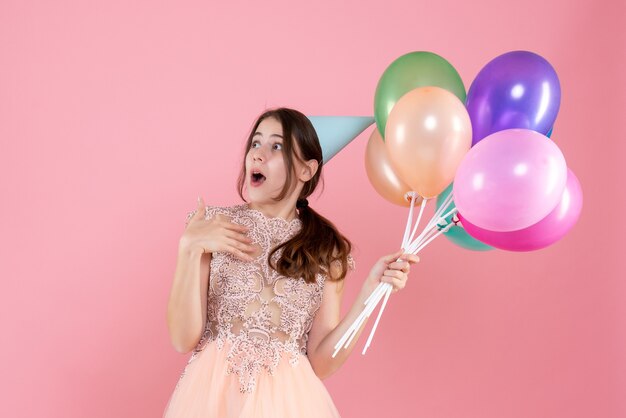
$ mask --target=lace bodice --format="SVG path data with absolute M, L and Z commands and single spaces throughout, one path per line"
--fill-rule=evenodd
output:
M 298 218 L 288 221 L 282 218 L 271 218 L 245 204 L 231 207 L 206 206 L 205 219 L 209 219 L 219 213 L 226 215 L 234 222 L 249 227 L 248 235 L 258 249 L 255 260 L 251 262 L 242 261 L 227 252 L 213 252 L 211 262 L 207 309 L 207 324 L 200 340 L 193 352 L 189 362 L 197 356 L 208 342 L 216 340 L 219 349 L 223 348 L 225 339 L 230 341 L 227 372 L 238 374 L 241 392 L 250 394 L 254 389 L 258 373 L 264 370 L 272 375 L 284 352 L 288 354 L 289 362 L 294 366 L 298 364 L 300 354 L 306 355 L 308 335 L 315 315 L 321 304 L 326 274 L 318 274 L 315 283 L 306 283 L 303 278 L 296 279 L 283 276 L 268 266 L 267 259 L 272 249 L 296 234 L 301 229 L 301 222 Z M 349 254 L 348 261 L 350 270 L 355 267 L 353 258 Z M 282 249 L 273 254 L 273 260 L 277 261 L 282 253 Z M 196 211 L 188 213 L 187 223 L 191 217 Z

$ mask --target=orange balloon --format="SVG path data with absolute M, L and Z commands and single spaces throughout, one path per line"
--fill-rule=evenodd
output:
M 410 200 L 405 199 L 405 194 L 413 190 L 404 181 L 400 179 L 394 170 L 389 159 L 388 152 L 377 127 L 374 127 L 367 144 L 365 156 L 365 166 L 367 175 L 370 182 L 376 191 L 387 200 L 395 204 L 408 207 L 410 206 Z M 417 198 L 415 204 L 421 204 L 421 198 Z
M 469 115 L 464 105 L 455 95 L 444 89 L 430 86 L 413 89 L 400 98 L 390 112 L 385 131 L 385 142 L 391 162 L 396 172 L 411 188 L 425 198 L 432 198 L 438 195 L 453 181 L 457 168 L 464 156 L 471 147 L 472 131 Z

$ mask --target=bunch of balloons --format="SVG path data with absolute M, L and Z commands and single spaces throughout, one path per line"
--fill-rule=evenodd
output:
M 411 192 L 416 192 L 415 203 L 437 196 L 437 208 L 448 212 L 443 224 L 450 227 L 443 233 L 454 243 L 464 248 L 481 251 L 497 248 L 512 251 L 528 251 L 543 248 L 561 239 L 578 220 L 582 207 L 582 189 L 573 171 L 567 167 L 560 149 L 550 138 L 560 105 L 561 90 L 556 72 L 546 59 L 530 51 L 512 51 L 496 57 L 481 70 L 471 85 L 467 97 L 459 74 L 449 62 L 433 52 L 420 51 L 408 53 L 395 60 L 384 72 L 377 86 L 374 104 L 376 127 L 369 139 L 365 157 L 366 173 L 375 190 L 389 202 L 411 207 Z
M 365 157 L 366 173 L 375 190 L 388 201 L 410 207 L 402 245 L 407 253 L 417 253 L 439 235 L 444 234 L 454 243 L 464 248 L 481 251 L 497 248 L 512 251 L 528 251 L 543 248 L 561 239 L 576 224 L 582 208 L 582 190 L 574 173 L 569 169 L 559 148 L 550 138 L 560 105 L 560 85 L 555 69 L 542 57 L 530 51 L 512 51 L 496 57 L 479 72 L 467 94 L 459 74 L 449 62 L 433 52 L 417 51 L 400 56 L 385 70 L 376 88 L 374 107 L 376 126 L 369 139 Z M 391 292 L 391 285 L 381 284 L 368 299 L 365 309 L 335 347 L 336 351 L 349 345 L 360 327 L 384 296 L 383 303 L 363 353 L 367 350 Z M 437 201 L 437 210 L 420 235 L 414 237 L 426 203 L 434 197 Z M 412 231 L 413 209 L 416 203 L 420 204 L 420 211 Z
M 575 225 L 581 212 L 583 199 L 581 186 L 573 171 L 566 166 L 565 158 L 557 145 L 549 138 L 559 109 L 561 93 L 559 80 L 553 67 L 542 56 L 526 51 L 514 51 L 496 57 L 481 70 L 470 87 L 466 104 L 472 122 L 473 138 L 472 147 L 457 170 L 453 187 L 454 200 L 458 209 L 458 216 L 466 232 L 475 239 L 496 248 L 512 251 L 528 251 L 541 249 L 558 241 Z

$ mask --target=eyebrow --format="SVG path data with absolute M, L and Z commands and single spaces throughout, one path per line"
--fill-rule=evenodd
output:
M 273 137 L 278 137 L 282 139 L 284 139 L 282 135 L 277 134 L 274 134 L 270 135 L 270 137 L 275 136 Z M 253 136 L 253 137 L 258 135 L 262 136 L 264 135 L 260 132 L 256 132 Z

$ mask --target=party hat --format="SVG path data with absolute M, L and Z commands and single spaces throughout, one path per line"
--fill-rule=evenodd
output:
M 368 127 L 374 123 L 374 117 L 352 116 L 308 116 L 316 131 L 323 151 L 323 161 L 326 163 Z

